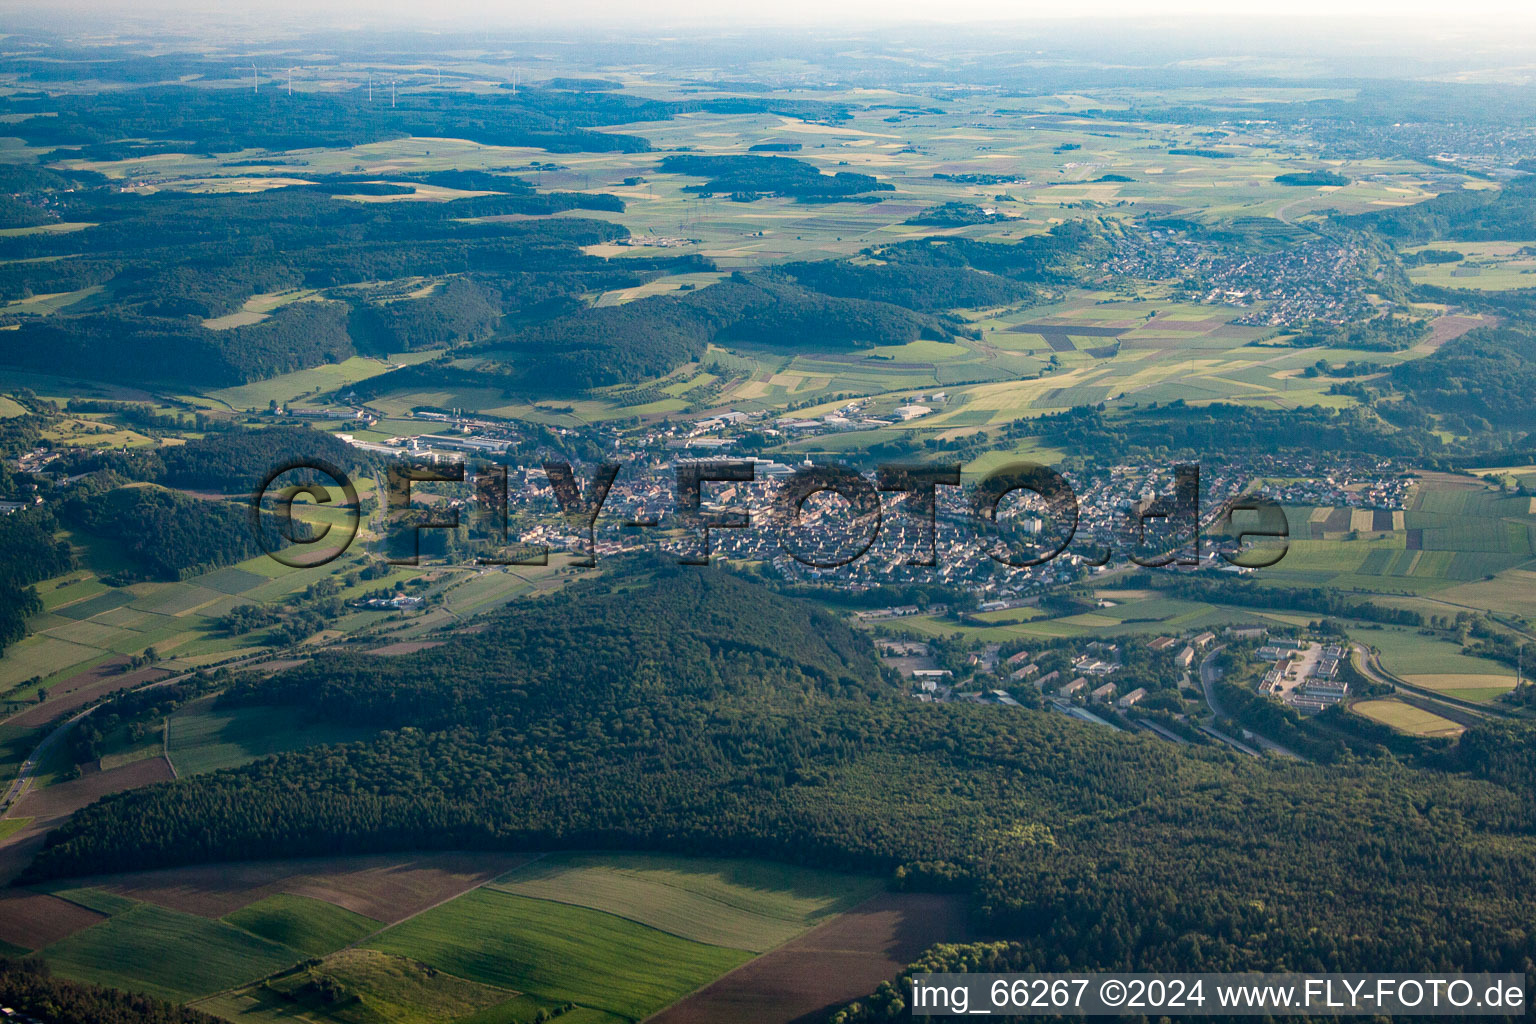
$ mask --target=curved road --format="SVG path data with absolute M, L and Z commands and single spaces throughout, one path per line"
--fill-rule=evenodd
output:
M 1351 664 L 1373 683 L 1389 686 L 1398 691 L 1486 718 L 1518 718 L 1523 717 L 1519 712 L 1496 706 L 1492 702 L 1482 703 L 1469 701 L 1410 683 L 1398 676 L 1382 665 L 1376 652 L 1360 642 L 1352 641 L 1350 645 L 1352 654 Z
M 1214 684 L 1221 676 L 1215 665 L 1215 657 L 1224 649 L 1226 645 L 1219 645 L 1211 650 L 1200 663 L 1199 672 L 1202 687 L 1208 706 L 1217 717 L 1230 717 L 1215 699 Z M 1250 742 L 1261 749 L 1286 757 L 1304 761 L 1305 758 L 1286 747 L 1250 731 Z M 1212 729 L 1206 730 L 1225 740 L 1239 749 L 1246 749 L 1245 744 Z

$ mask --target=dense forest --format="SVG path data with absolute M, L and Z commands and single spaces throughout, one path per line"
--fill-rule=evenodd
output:
M 1318 587 L 1305 588 L 1273 586 L 1258 588 L 1234 581 L 1170 577 L 1156 574 L 1142 573 L 1134 577 L 1139 585 L 1163 589 L 1176 596 L 1191 600 L 1246 607 L 1291 609 L 1316 614 L 1322 617 L 1342 617 L 1393 624 L 1419 626 L 1424 624 L 1423 616 L 1414 610 L 1377 604 L 1365 599 Z
M 81 481 L 59 505 L 59 514 L 65 523 L 89 533 L 111 539 L 135 565 L 140 577 L 175 581 L 262 554 L 264 549 L 251 529 L 249 505 L 242 503 L 190 498 L 176 491 L 155 487 L 135 486 L 101 489 Z M 306 523 L 294 522 L 295 535 L 302 539 L 312 535 Z M 281 545 L 281 540 L 274 527 L 266 546 L 274 550 Z M 119 581 L 128 582 L 128 574 L 119 574 Z
M 503 357 L 515 386 L 577 390 L 662 376 L 679 364 L 700 358 L 711 341 L 732 341 L 786 348 L 853 348 L 907 343 L 920 337 L 947 338 L 954 328 L 931 316 L 886 302 L 823 294 L 768 274 L 739 274 L 707 288 L 674 295 L 654 296 L 615 306 L 586 309 L 519 329 L 486 343 L 481 349 Z
M 338 362 L 356 353 L 347 332 L 347 308 L 338 302 L 301 302 L 282 307 L 262 323 L 214 331 L 191 321 L 138 317 L 120 312 L 67 317 L 53 316 L 24 320 L 17 330 L 0 332 L 0 363 L 87 378 L 167 381 L 213 387 L 244 383 L 328 362 Z
M 6 568 L 5 578 L 0 581 L 0 655 L 9 645 L 27 636 L 27 618 L 41 611 L 41 600 L 32 584 L 68 571 L 76 564 L 69 544 L 55 539 L 58 525 L 52 513 L 43 507 L 0 515 L 0 565 Z
M 832 296 L 869 299 L 919 311 L 931 311 L 997 306 L 1026 300 L 1033 296 L 1033 289 L 1023 281 L 965 267 L 931 266 L 913 263 L 878 263 L 829 260 L 783 264 L 775 268 L 776 272 L 787 275 L 804 287 Z
M 1108 255 L 1109 246 L 1098 224 L 1081 221 L 1067 221 L 1042 234 L 1024 237 L 1015 242 L 991 242 L 960 238 L 923 238 L 867 249 L 863 255 L 891 264 L 930 267 L 965 267 L 1018 281 L 1064 283 L 1074 280 L 1077 270 L 1101 260 Z
M 1389 314 L 1368 320 L 1336 326 L 1309 329 L 1288 339 L 1288 343 L 1298 347 L 1323 347 L 1375 351 L 1398 351 L 1412 346 L 1428 336 L 1429 326 L 1426 320 Z
M 644 848 L 775 857 L 805 863 L 891 872 L 899 885 L 967 890 L 990 931 L 1008 937 L 1014 969 L 1532 970 L 1536 943 L 1526 895 L 1536 881 L 1535 744 L 1529 726 L 1472 728 L 1442 771 L 1410 767 L 1388 755 L 1327 766 L 1239 759 L 1214 748 L 1187 749 L 1136 735 L 1082 728 L 1058 715 L 999 707 L 916 704 L 883 678 L 866 640 L 808 606 L 717 570 L 628 562 L 608 575 L 496 615 L 485 631 L 418 655 L 386 659 L 332 652 L 268 681 L 236 684 L 226 701 L 294 706 L 296 713 L 377 724 L 385 730 L 375 742 L 286 754 L 245 767 L 108 797 L 52 834 L 29 879 L 217 860 L 416 848 Z
M 495 330 L 501 319 L 500 295 L 469 277 L 456 277 L 424 296 L 405 298 L 396 297 L 381 301 L 356 303 L 348 330 L 351 337 L 361 351 L 385 353 L 409 351 L 413 349 L 443 347 L 482 339 Z
M 956 201 L 950 201 L 929 208 L 909 217 L 904 223 L 911 225 L 926 226 L 953 227 L 994 223 L 1006 220 L 1005 216 L 993 212 L 989 214 L 976 204 Z
M 651 147 L 642 137 L 591 129 L 634 122 L 666 120 L 688 111 L 767 112 L 826 118 L 845 116 L 842 106 L 768 96 L 668 102 L 612 92 L 526 87 L 492 93 L 406 89 L 392 101 L 382 95 L 372 100 L 364 86 L 341 92 L 307 90 L 286 94 L 274 86 L 262 91 L 158 85 L 85 94 L 22 92 L 7 97 L 7 111 L 13 114 L 50 113 L 15 121 L 12 132 L 32 146 L 54 150 L 47 159 L 118 160 L 170 152 L 231 153 L 249 149 L 282 150 L 353 146 L 409 136 L 436 137 L 445 123 L 453 123 L 455 136 L 490 146 L 531 146 L 554 152 L 645 152 Z M 25 63 L 24 72 L 32 78 L 47 77 L 47 61 Z M 246 66 L 223 64 L 223 76 L 249 78 Z M 72 61 L 67 74 L 82 74 Z
M 1509 425 L 1536 426 L 1536 329 L 1518 322 L 1495 327 L 1478 328 L 1447 344 L 1425 358 L 1405 361 L 1392 369 L 1391 380 L 1410 396 L 1410 403 L 1418 408 Z
M 1289 450 L 1325 451 L 1346 454 L 1398 456 L 1430 464 L 1446 450 L 1442 440 L 1423 425 L 1393 426 L 1364 409 L 1314 406 L 1280 410 L 1222 403 L 1194 406 L 1178 400 L 1160 405 L 1156 403 L 1115 412 L 1083 407 L 1012 423 L 1001 432 L 1007 437 L 1043 437 L 1079 458 L 1120 459 L 1151 452 L 1170 457 L 1210 458 L 1215 453 L 1228 456 Z
M 44 962 L 32 958 L 20 959 L 0 957 L 0 1005 L 50 1024 L 218 1024 L 219 1018 L 154 997 L 115 990 L 53 977 Z
M 1330 170 L 1313 170 L 1302 172 L 1288 172 L 1277 176 L 1272 180 L 1283 185 L 1301 187 L 1332 186 L 1344 186 L 1350 184 L 1351 179 L 1346 176 Z
M 911 241 L 866 250 L 859 259 L 793 263 L 748 275 L 739 271 L 726 280 L 696 291 L 649 297 L 618 306 L 583 309 L 509 329 L 477 347 L 505 362 L 482 370 L 500 374 L 503 387 L 548 390 L 554 382 L 571 391 L 660 377 L 680 364 L 699 358 L 712 341 L 786 348 L 858 348 L 906 343 L 921 337 L 943 339 L 970 329 L 959 319 L 937 316 L 943 310 L 1026 301 L 1035 295 L 1033 284 L 1068 281 L 1079 267 L 1106 251 L 1102 234 L 1096 227 L 1073 223 L 1009 244 L 956 239 Z M 413 368 L 367 382 L 369 391 L 451 377 L 449 369 Z
M 1536 237 L 1536 175 L 1524 175 L 1508 181 L 1500 190 L 1452 190 L 1420 203 L 1357 215 L 1344 220 L 1351 225 L 1373 229 L 1401 245 L 1412 245 L 1444 239 L 1471 241 L 1500 240 L 1526 241 Z
M 329 432 L 298 426 L 218 432 L 159 449 L 129 449 L 122 451 L 84 451 L 63 457 L 64 467 L 72 474 L 108 471 L 131 480 L 151 482 L 197 491 L 208 491 L 249 496 L 281 460 L 319 460 L 346 470 L 368 461 L 357 449 L 351 448 Z
M 573 308 L 586 292 L 639 284 L 669 270 L 708 268 L 696 257 L 610 261 L 588 255 L 582 247 L 626 236 L 623 226 L 583 217 L 486 221 L 510 214 L 548 213 L 578 207 L 612 210 L 623 205 L 609 196 L 539 194 L 518 177 L 488 172 L 435 172 L 403 176 L 401 181 L 493 192 L 436 202 L 353 202 L 341 197 L 370 187 L 355 176 L 330 176 L 314 183 L 251 194 L 127 193 L 73 179 L 45 180 L 47 209 L 62 220 L 92 225 L 70 233 L 0 237 L 0 301 L 96 288 L 89 301 L 48 315 L 11 314 L 13 330 L 0 332 L 0 363 L 92 377 L 215 386 L 243 383 L 365 352 L 386 352 L 479 339 L 496 331 L 504 317 L 537 319 Z M 277 307 L 257 323 L 222 324 L 215 319 L 239 312 L 248 298 L 303 289 L 329 289 Z M 376 283 L 403 280 L 416 283 L 393 294 Z
M 814 165 L 795 158 L 747 155 L 727 156 L 672 155 L 663 158 L 658 169 L 663 172 L 707 178 L 705 184 L 685 186 L 685 190 L 706 195 L 727 194 L 732 200 L 749 202 L 768 196 L 787 196 L 806 201 L 823 201 L 861 196 L 865 193 L 892 190 L 895 186 L 877 181 L 873 176 L 850 172 L 823 173 Z

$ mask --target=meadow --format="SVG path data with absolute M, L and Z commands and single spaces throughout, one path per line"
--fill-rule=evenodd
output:
M 1515 670 L 1501 663 L 1465 655 L 1458 644 L 1441 637 L 1406 628 L 1385 627 L 1378 631 L 1358 634 L 1358 639 L 1376 648 L 1384 667 L 1411 683 L 1450 696 L 1473 701 L 1490 700 L 1512 689 L 1515 681 Z
M 415 959 L 457 976 L 559 1002 L 571 1001 L 637 1021 L 750 958 L 747 952 L 682 939 L 623 918 L 580 907 L 481 889 L 399 925 L 369 943 L 369 948 Z
M 181 776 L 236 767 L 269 755 L 316 745 L 360 741 L 373 736 L 377 730 L 346 723 L 317 723 L 295 722 L 291 709 L 252 707 L 218 710 L 212 706 L 212 697 L 178 709 L 167 721 L 167 756 Z
M 498 878 L 491 889 L 594 909 L 625 918 L 681 938 L 712 945 L 762 952 L 786 941 L 827 918 L 874 894 L 879 887 L 875 880 L 749 861 L 696 859 L 637 854 L 553 854 Z
M 40 951 L 51 967 L 60 974 L 77 980 L 146 992 L 177 1001 L 186 1001 L 251 981 L 299 959 L 299 952 L 225 924 L 147 904 L 138 904 Z
M 1430 263 L 1409 269 L 1409 279 L 1415 282 L 1441 287 L 1485 291 L 1501 291 L 1536 287 L 1536 253 L 1530 245 L 1517 242 L 1474 242 L 1455 240 L 1447 240 L 1428 245 L 1404 249 L 1406 254 L 1416 254 L 1426 250 L 1449 251 L 1462 255 L 1463 259 L 1441 263 Z
M 226 916 L 224 921 L 257 936 L 312 956 L 323 956 L 350 944 L 383 927 L 382 923 L 319 899 L 279 892 Z
M 266 980 L 262 985 L 205 999 L 195 1004 L 197 1008 L 232 1020 L 263 1024 L 297 1020 L 346 1024 L 428 1024 L 482 1020 L 486 1024 L 521 1024 L 553 1006 L 505 990 L 460 979 L 409 959 L 362 949 L 348 949 L 326 959 L 323 964 L 295 968 Z M 337 990 L 347 994 L 337 999 Z

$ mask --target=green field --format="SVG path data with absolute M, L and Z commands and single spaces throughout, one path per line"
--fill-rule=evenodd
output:
M 112 916 L 130 910 L 139 905 L 138 901 L 95 887 L 64 887 L 48 889 L 51 894 L 108 916 Z
M 405 922 L 369 943 L 368 947 L 421 961 L 456 976 L 558 1002 L 573 1002 L 637 1021 L 752 957 L 750 953 L 690 941 L 599 911 L 481 888 Z
M 142 903 L 49 946 L 40 953 L 55 972 L 71 979 L 148 993 L 176 1001 L 185 1001 L 246 983 L 301 959 L 301 953 L 226 924 Z
M 324 901 L 297 895 L 280 893 L 261 900 L 226 916 L 224 921 L 255 935 L 314 956 L 322 956 L 358 940 L 381 927 L 380 922 Z
M 167 754 L 179 774 L 184 776 L 239 766 L 268 755 L 315 745 L 356 741 L 372 737 L 377 730 L 345 723 L 317 723 L 296 721 L 292 709 L 268 707 L 246 707 L 223 710 L 214 708 L 209 699 L 184 707 L 171 716 L 168 723 Z
M 208 392 L 207 397 L 219 405 L 235 410 L 256 409 L 265 411 L 272 400 L 283 406 L 302 397 L 330 391 L 388 372 L 392 365 L 410 365 L 439 355 L 438 350 L 428 350 L 394 357 L 388 361 L 373 358 L 353 357 L 340 363 L 327 364 L 282 375 L 250 384 Z
M 239 992 L 220 994 L 194 1004 L 195 1008 L 234 1020 L 262 1024 L 296 1020 L 333 1021 L 344 1024 L 438 1024 L 506 1003 L 513 995 L 504 990 L 473 983 L 430 969 L 415 961 L 367 950 L 345 950 L 314 966 L 296 969 Z M 325 998 L 322 984 L 347 993 L 342 998 Z M 529 1017 L 540 1007 L 533 1005 Z
M 694 941 L 757 952 L 764 952 L 872 895 L 880 886 L 871 879 L 749 861 L 711 860 L 643 855 L 556 854 L 540 859 L 497 880 L 492 889 L 604 911 Z
M 1536 288 L 1536 256 L 1528 251 L 1529 247 L 1517 242 L 1476 242 L 1445 240 L 1430 245 L 1408 248 L 1403 252 L 1416 253 L 1425 249 L 1448 250 L 1462 254 L 1464 258 L 1454 262 L 1429 264 L 1409 269 L 1408 275 L 1411 281 L 1442 287 L 1494 291 Z
M 1377 648 L 1383 667 L 1413 684 L 1469 700 L 1488 700 L 1514 688 L 1515 671 L 1501 663 L 1464 654 L 1459 644 L 1436 636 L 1427 636 L 1415 630 L 1400 627 L 1358 633 L 1358 638 Z

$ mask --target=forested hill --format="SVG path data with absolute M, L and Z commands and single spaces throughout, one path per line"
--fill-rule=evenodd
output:
M 554 382 L 571 392 L 665 375 L 682 363 L 699 358 L 711 342 L 767 346 L 780 349 L 853 348 L 905 344 L 921 337 L 941 339 L 973 330 L 965 321 L 941 311 L 1002 304 L 1032 297 L 1035 283 L 1062 283 L 1079 266 L 1101 257 L 1107 247 L 1100 228 L 1075 222 L 1008 244 L 963 239 L 915 240 L 866 250 L 857 261 L 798 262 L 751 274 L 741 273 L 695 292 L 654 296 L 616 306 L 584 309 L 518 327 L 483 343 L 484 350 L 507 356 L 501 368 L 510 385 L 547 392 Z M 370 390 L 426 383 L 441 371 L 421 366 L 372 379 L 364 386 Z
M 680 364 L 701 357 L 711 341 L 731 341 L 785 348 L 857 348 L 908 343 L 921 337 L 944 338 L 958 328 L 929 315 L 884 302 L 827 295 L 763 274 L 741 274 L 695 292 L 650 297 L 617 306 L 588 309 L 525 327 L 484 344 L 486 350 L 507 355 L 511 377 L 527 386 L 578 390 L 665 375 Z M 375 378 L 372 387 L 389 386 Z
M 613 562 L 598 579 L 504 613 L 484 632 L 394 660 L 330 655 L 305 669 L 238 687 L 229 700 L 282 702 L 305 712 L 380 723 L 386 730 L 368 744 L 318 748 L 106 798 L 51 835 L 30 879 L 211 861 L 424 848 L 643 848 L 755 856 L 892 873 L 906 886 L 948 885 L 972 892 L 991 930 L 1018 943 L 1017 961 L 1061 969 L 1534 969 L 1536 933 L 1528 902 L 1536 882 L 1536 797 L 1530 787 L 1533 741 L 1528 728 L 1483 741 L 1475 728 L 1438 770 L 1409 767 L 1386 756 L 1328 767 L 1252 759 L 1084 726 L 1054 714 L 994 706 L 914 703 L 880 678 L 866 641 L 821 614 L 717 569 Z
M 546 603 L 516 606 L 471 640 L 459 641 L 440 658 L 380 660 L 367 655 L 331 653 L 265 684 L 240 686 L 226 695 L 228 703 L 294 703 L 322 715 L 390 727 L 445 729 L 491 718 L 520 721 L 566 715 L 572 704 L 589 708 L 748 698 L 777 701 L 832 695 L 870 699 L 887 690 L 868 640 L 812 605 L 775 595 L 721 572 L 699 572 L 687 567 L 649 565 L 639 570 L 647 584 L 631 590 L 622 577 L 609 584 L 581 586 Z
M 1420 410 L 1482 419 L 1482 423 L 1473 422 L 1473 426 L 1488 430 L 1495 421 L 1502 426 L 1528 428 L 1536 424 L 1536 329 L 1517 323 L 1474 330 L 1443 346 L 1426 358 L 1407 361 L 1392 368 L 1391 378 Z
M 696 268 L 697 258 L 609 261 L 587 254 L 582 247 L 626 236 L 622 225 L 578 217 L 486 221 L 480 218 L 549 213 L 578 206 L 619 207 L 612 197 L 533 193 L 522 180 L 504 175 L 440 172 L 408 176 L 434 186 L 498 190 L 436 202 L 356 202 L 344 197 L 364 191 L 411 192 L 414 183 L 374 185 L 343 176 L 251 194 L 131 193 L 64 179 L 31 181 L 29 198 L 63 222 L 88 225 L 77 231 L 0 236 L 0 302 L 95 289 L 94 300 L 47 314 L 8 312 L 0 336 L 0 363 L 92 378 L 220 386 L 257 380 L 353 355 L 477 339 L 490 333 L 502 316 L 557 311 L 587 292 L 642 283 L 674 263 Z M 226 320 L 257 294 L 291 297 L 255 323 Z M 391 294 L 381 283 L 414 277 L 448 278 L 444 286 L 422 295 Z M 322 296 L 299 290 L 331 289 Z
M 71 489 L 68 498 L 60 503 L 59 517 L 67 524 L 116 543 L 134 568 L 119 571 L 118 579 L 147 578 L 175 581 L 257 556 L 265 550 L 251 529 L 249 506 L 243 503 L 192 499 L 178 492 L 154 487 L 119 487 L 99 490 L 84 481 Z M 266 550 L 284 546 L 273 522 L 263 520 L 268 532 Z M 303 522 L 293 523 L 294 535 L 304 540 L 312 536 L 311 528 Z
M 192 439 L 183 444 L 156 449 L 94 450 L 65 455 L 62 467 L 72 474 L 109 471 L 131 480 L 154 482 L 195 491 L 212 491 L 249 497 L 268 475 L 288 460 L 319 460 L 346 470 L 370 461 L 366 455 L 337 439 L 332 433 L 302 426 L 232 430 Z
M 1536 235 L 1536 175 L 1527 174 L 1511 180 L 1500 190 L 1462 190 L 1447 192 L 1426 201 L 1402 207 L 1356 215 L 1344 220 L 1353 226 L 1371 228 L 1401 244 L 1410 245 L 1442 239 L 1470 240 L 1528 240 Z
M 531 146 L 554 152 L 644 152 L 651 148 L 644 138 L 593 128 L 668 119 L 694 109 L 726 113 L 774 112 L 791 116 L 833 119 L 848 116 L 841 105 L 777 97 L 728 97 L 668 102 L 614 92 L 523 87 L 515 92 L 402 91 L 394 98 L 371 98 L 369 90 L 360 86 L 344 92 L 214 89 L 165 84 L 77 95 L 33 91 L 3 98 L 3 111 L 19 116 L 11 130 L 33 146 L 57 150 L 48 159 L 118 160 L 171 152 L 230 153 L 248 149 L 284 150 L 352 146 L 413 135 L 434 137 L 450 122 L 456 136 L 490 146 Z M 12 56 L 0 57 L 0 67 L 35 79 L 50 80 L 61 64 Z M 249 80 L 248 63 L 218 67 L 216 75 Z M 71 76 L 85 74 L 82 61 L 72 60 L 62 65 Z

